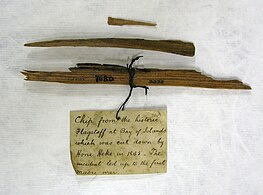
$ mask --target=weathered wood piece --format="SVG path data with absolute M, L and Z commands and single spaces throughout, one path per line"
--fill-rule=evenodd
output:
M 151 50 L 156 51 L 165 52 L 187 56 L 194 56 L 195 52 L 195 47 L 193 43 L 189 42 L 185 42 L 178 40 L 153 40 L 137 39 L 115 38 L 98 38 L 94 39 L 82 39 L 60 40 L 47 41 L 39 42 L 27 43 L 23 46 L 34 47 L 60 47 L 64 46 L 81 47 L 104 47 L 125 48 L 138 49 Z
M 56 72 L 34 71 L 25 70 L 20 72 L 26 76 L 25 80 L 34 81 L 57 82 L 61 83 L 76 84 L 118 84 L 129 85 L 129 75 L 127 71 L 126 67 L 121 66 L 117 65 L 111 65 L 103 64 L 105 65 L 90 63 L 82 63 L 77 65 L 77 67 L 69 68 L 70 72 Z M 197 87 L 203 88 L 226 89 L 251 89 L 250 86 L 244 84 L 240 81 L 231 79 L 230 80 L 222 79 L 224 80 L 215 79 L 205 75 L 200 72 L 193 70 L 176 70 L 148 69 L 142 69 L 136 68 L 136 74 L 135 72 L 134 82 L 136 85 L 147 86 L 174 86 Z
M 156 24 L 154 23 L 146 22 L 131 20 L 124 19 L 118 18 L 108 17 L 108 25 L 115 25 L 119 26 L 128 25 L 132 25 L 147 26 L 156 26 Z

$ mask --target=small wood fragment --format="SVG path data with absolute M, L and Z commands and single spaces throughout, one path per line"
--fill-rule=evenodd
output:
M 71 84 L 120 84 L 129 85 L 129 78 L 127 70 L 125 67 L 117 65 L 111 65 L 103 64 L 105 65 L 90 63 L 84 63 L 76 65 L 78 66 L 76 67 L 69 68 L 70 72 L 55 72 L 33 71 L 25 70 L 20 72 L 26 76 L 25 80 L 34 81 L 55 82 Z M 250 86 L 244 84 L 240 81 L 231 79 L 227 80 L 225 79 L 221 80 L 212 78 L 194 70 L 179 70 L 145 69 L 136 69 L 136 73 L 134 78 L 134 82 L 136 85 L 147 86 L 173 86 L 196 87 L 203 88 L 226 89 L 245 89 L 243 90 L 251 89 Z
M 147 26 L 156 26 L 156 24 L 155 23 L 145 22 L 140 21 L 130 20 L 125 19 L 117 18 L 108 17 L 108 25 L 115 25 L 119 26 L 128 25 L 132 25 Z
M 186 42 L 178 40 L 154 40 L 136 39 L 114 38 L 97 38 L 95 39 L 82 39 L 60 40 L 47 41 L 28 43 L 23 46 L 32 47 L 60 47 L 64 46 L 79 47 L 106 47 L 123 48 L 140 49 L 158 51 L 171 53 L 186 56 L 194 56 L 195 52 L 195 48 L 194 44 L 190 42 Z

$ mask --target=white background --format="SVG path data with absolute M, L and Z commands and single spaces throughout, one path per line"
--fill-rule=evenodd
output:
M 1 51 L 0 72 L 0 130 L 0 159 L 0 194 L 7 194 L 136 194 L 149 195 L 158 194 L 239 194 L 263 194 L 263 106 L 262 101 L 263 89 L 262 85 L 263 65 L 262 53 L 263 49 L 263 0 L 164 0 L 130 0 L 126 1 L 78 0 L 0 0 L 0 47 Z M 126 97 L 129 90 L 129 86 L 91 85 L 73 85 L 24 81 L 20 73 L 21 69 L 42 70 L 64 70 L 78 62 L 92 62 L 126 64 L 128 58 L 139 53 L 145 57 L 136 64 L 146 67 L 173 68 L 193 68 L 219 78 L 238 78 L 252 87 L 253 91 L 246 91 L 197 89 L 180 87 L 151 87 L 148 96 L 144 96 L 144 89 L 136 89 L 127 108 L 167 107 L 168 115 L 168 172 L 164 174 L 121 176 L 76 176 L 71 165 L 69 149 L 69 110 L 117 109 Z M 27 42 L 63 38 L 95 38 L 97 37 L 120 37 L 158 39 L 179 39 L 194 42 L 196 46 L 196 56 L 192 58 L 158 52 L 127 49 L 91 48 L 27 48 L 22 45 Z M 108 26 L 106 22 L 108 16 L 156 22 L 158 27 L 124 27 Z

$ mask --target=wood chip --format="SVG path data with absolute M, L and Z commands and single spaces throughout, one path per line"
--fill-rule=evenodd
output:
M 117 18 L 108 17 L 108 25 L 115 25 L 119 26 L 128 25 L 132 25 L 147 26 L 156 26 L 156 24 L 155 23 L 145 22 L 140 21 L 130 20 L 125 19 Z

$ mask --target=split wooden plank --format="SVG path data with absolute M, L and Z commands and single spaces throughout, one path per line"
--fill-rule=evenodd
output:
M 150 50 L 171 53 L 185 56 L 189 56 L 191 57 L 195 55 L 195 48 L 194 44 L 190 42 L 186 42 L 178 40 L 153 40 L 139 39 L 117 38 L 97 38 L 93 39 L 79 39 L 59 40 L 45 41 L 39 42 L 27 43 L 23 46 L 34 47 L 60 47 L 64 46 L 77 47 L 103 47 L 124 48 L 137 49 Z
M 34 71 L 25 70 L 21 72 L 27 77 L 24 79 L 31 81 L 58 82 L 60 83 L 75 84 L 116 84 L 129 85 L 129 75 L 127 70 L 125 67 L 117 65 L 107 65 L 95 64 L 83 63 L 81 64 L 77 64 L 77 67 L 69 68 L 71 72 L 56 72 Z M 136 69 L 134 80 L 135 85 L 148 86 L 173 86 L 196 87 L 203 88 L 226 89 L 242 89 L 246 90 L 251 89 L 251 87 L 242 83 L 241 81 L 233 79 L 215 79 L 195 70 L 179 70 L 157 69 Z

